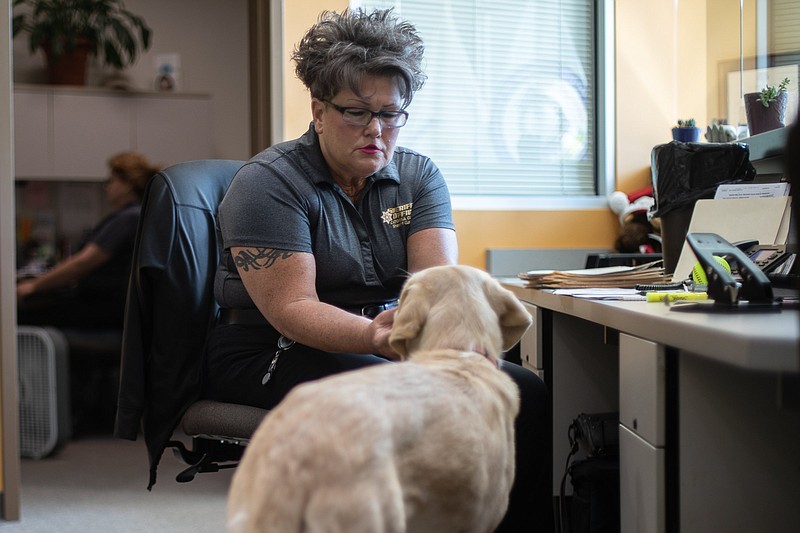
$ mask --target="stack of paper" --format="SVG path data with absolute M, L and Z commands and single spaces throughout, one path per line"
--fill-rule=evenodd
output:
M 671 278 L 665 275 L 661 260 L 632 267 L 622 266 L 565 271 L 541 270 L 530 271 L 519 274 L 520 278 L 527 281 L 527 287 L 532 288 L 603 288 L 607 287 L 620 288 L 632 288 L 639 284 L 655 284 L 668 283 Z

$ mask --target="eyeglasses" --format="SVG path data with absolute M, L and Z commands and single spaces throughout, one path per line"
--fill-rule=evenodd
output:
M 342 114 L 345 123 L 356 126 L 368 126 L 376 116 L 379 119 L 381 126 L 387 128 L 400 128 L 406 124 L 408 117 L 408 112 L 401 110 L 386 110 L 378 112 L 374 112 L 368 109 L 353 107 L 347 107 L 339 106 L 329 101 L 324 101 L 329 104 L 336 110 Z

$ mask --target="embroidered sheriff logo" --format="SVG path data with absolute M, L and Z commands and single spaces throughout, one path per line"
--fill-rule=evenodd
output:
M 408 203 L 400 206 L 389 208 L 382 213 L 382 221 L 394 228 L 397 228 L 403 225 L 408 225 L 411 221 L 412 203 Z

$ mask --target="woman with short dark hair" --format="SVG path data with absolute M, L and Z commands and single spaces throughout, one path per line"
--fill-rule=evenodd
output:
M 388 342 L 397 297 L 409 272 L 457 262 L 457 244 L 448 189 L 440 171 L 429 158 L 396 144 L 400 130 L 410 118 L 407 108 L 426 78 L 422 71 L 423 42 L 412 25 L 395 17 L 392 11 L 345 10 L 341 13 L 325 12 L 306 34 L 293 53 L 297 74 L 310 92 L 312 125 L 302 137 L 267 148 L 247 162 L 234 178 L 218 211 L 224 253 L 216 276 L 215 296 L 222 309 L 208 340 L 206 398 L 272 409 L 296 384 L 398 358 Z M 509 362 L 501 367 L 515 379 L 521 391 L 522 406 L 517 425 L 517 474 L 509 511 L 500 531 L 547 530 L 552 521 L 545 386 L 536 375 Z

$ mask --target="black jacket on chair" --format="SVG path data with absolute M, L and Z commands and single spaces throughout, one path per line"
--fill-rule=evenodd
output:
M 215 225 L 217 208 L 235 173 L 243 165 L 242 161 L 212 160 L 186 162 L 165 169 L 152 178 L 145 192 L 136 240 L 125 315 L 119 396 L 114 436 L 135 441 L 141 430 L 147 447 L 150 464 L 149 490 L 155 482 L 157 467 L 166 445 L 187 408 L 198 399 L 202 390 L 205 338 L 217 311 L 213 287 L 220 251 Z

